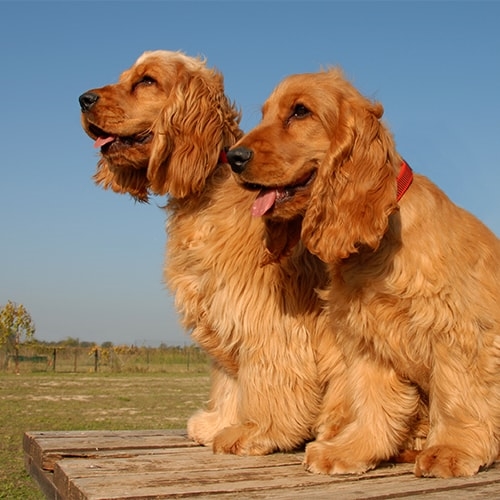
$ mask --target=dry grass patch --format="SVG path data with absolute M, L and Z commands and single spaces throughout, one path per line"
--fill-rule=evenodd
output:
M 199 365 L 186 372 L 185 367 L 179 367 L 178 373 L 93 375 L 50 373 L 13 375 L 0 374 L 0 499 L 40 499 L 44 498 L 24 470 L 24 459 L 22 449 L 22 435 L 26 431 L 77 430 L 120 430 L 185 428 L 187 418 L 197 409 L 204 405 L 208 396 L 209 382 L 207 365 Z

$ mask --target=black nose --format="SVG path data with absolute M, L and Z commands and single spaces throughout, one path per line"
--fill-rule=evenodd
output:
M 227 151 L 227 159 L 231 166 L 232 170 L 236 173 L 241 173 L 245 168 L 247 164 L 253 156 L 253 151 L 243 146 Z
M 92 107 L 99 98 L 99 95 L 96 94 L 92 92 L 87 92 L 79 96 L 79 101 L 82 112 L 85 112 L 91 109 Z

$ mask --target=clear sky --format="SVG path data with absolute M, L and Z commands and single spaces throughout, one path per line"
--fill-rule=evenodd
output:
M 90 181 L 98 158 L 92 142 L 80 128 L 78 96 L 88 89 L 112 83 L 143 51 L 157 49 L 181 50 L 190 55 L 203 55 L 224 74 L 227 93 L 243 110 L 242 129 L 250 130 L 260 119 L 260 107 L 275 85 L 287 74 L 316 71 L 328 65 L 340 65 L 356 86 L 366 95 L 383 102 L 386 120 L 394 133 L 399 151 L 415 170 L 434 180 L 455 202 L 475 214 L 500 236 L 500 3 L 493 1 L 252 1 L 96 1 L 0 2 L 0 305 L 10 300 L 26 305 L 37 326 L 36 337 L 42 340 L 60 340 L 71 337 L 98 342 L 157 345 L 162 342 L 174 345 L 190 344 L 189 336 L 180 329 L 171 298 L 162 283 L 162 265 L 165 241 L 165 213 L 158 207 L 166 201 L 158 198 L 148 205 L 137 205 L 127 196 L 101 190 Z

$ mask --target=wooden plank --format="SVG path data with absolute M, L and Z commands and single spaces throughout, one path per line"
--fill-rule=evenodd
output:
M 23 449 L 41 469 L 52 471 L 56 462 L 64 457 L 91 457 L 102 451 L 119 451 L 141 448 L 155 449 L 185 447 L 196 447 L 196 444 L 189 440 L 185 431 L 175 430 L 151 430 L 147 431 L 110 431 L 26 432 L 23 439 Z
M 412 464 L 383 467 L 359 476 L 325 476 L 306 473 L 298 460 L 292 465 L 269 464 L 268 457 L 243 458 L 239 457 L 226 457 L 222 464 L 220 456 L 213 456 L 212 462 L 207 461 L 203 464 L 198 461 L 200 449 L 191 452 L 191 468 L 171 467 L 176 455 L 171 453 L 167 461 L 160 456 L 144 458 L 136 457 L 121 466 L 114 460 L 91 461 L 86 470 L 82 470 L 82 461 L 64 460 L 59 464 L 62 475 L 66 477 L 67 498 L 87 498 L 93 500 L 102 500 L 111 498 L 130 499 L 168 498 L 218 496 L 254 497 L 259 493 L 265 493 L 264 497 L 269 498 L 269 492 L 273 492 L 273 498 L 284 498 L 297 495 L 299 491 L 317 498 L 323 495 L 326 499 L 334 494 L 341 499 L 360 498 L 389 498 L 393 496 L 415 496 L 441 493 L 456 496 L 454 492 L 467 490 L 467 497 L 471 496 L 471 488 L 491 486 L 490 490 L 500 493 L 500 469 L 492 469 L 471 478 L 446 480 L 416 478 L 412 472 Z M 124 492 L 124 477 L 127 487 Z M 274 455 L 274 459 L 282 457 Z
M 195 449 L 183 454 L 179 451 L 151 456 L 136 456 L 123 461 L 111 458 L 92 460 L 85 467 L 81 460 L 70 459 L 61 461 L 56 468 L 54 480 L 59 490 L 67 492 L 67 498 L 79 498 L 83 491 L 88 499 L 125 498 L 147 499 L 152 497 L 167 498 L 233 495 L 254 497 L 259 492 L 264 492 L 267 498 L 271 490 L 275 499 L 302 491 L 309 494 L 331 496 L 334 491 L 341 498 L 385 498 L 389 495 L 426 495 L 468 489 L 472 487 L 494 485 L 499 492 L 500 480 L 500 468 L 493 468 L 472 478 L 447 480 L 437 479 L 420 479 L 413 476 L 413 464 L 401 464 L 382 467 L 361 476 L 331 476 L 307 474 L 301 464 L 303 454 L 276 454 L 266 457 L 252 457 L 214 456 L 209 449 Z M 123 481 L 126 476 L 128 492 L 124 494 Z M 64 483 L 59 482 L 64 477 Z
M 35 481 L 38 485 L 45 496 L 53 500 L 63 500 L 56 488 L 53 482 L 53 474 L 42 469 L 27 455 L 25 455 L 25 467 L 27 471 L 30 475 Z
M 127 468 L 113 472 L 113 461 L 107 463 L 103 461 L 93 462 L 92 472 L 82 470 L 80 462 L 71 472 L 67 466 L 67 460 L 63 460 L 58 466 L 60 474 L 56 470 L 54 478 L 57 486 L 56 476 L 66 477 L 66 483 L 57 485 L 60 490 L 67 492 L 67 497 L 72 499 L 76 498 L 101 499 L 115 498 L 126 499 L 173 498 L 186 497 L 193 498 L 208 494 L 217 496 L 230 494 L 239 496 L 260 491 L 276 491 L 281 490 L 290 493 L 294 488 L 318 485 L 330 485 L 345 482 L 353 483 L 353 476 L 338 478 L 307 473 L 299 462 L 292 465 L 279 465 L 269 466 L 266 457 L 256 457 L 254 461 L 233 456 L 231 467 L 220 466 L 220 456 L 213 456 L 212 463 L 206 463 L 205 467 L 196 467 L 198 452 L 192 454 L 191 468 L 171 470 L 169 461 L 163 463 L 163 467 L 155 460 L 152 471 L 148 470 L 150 464 L 139 457 L 131 463 L 127 459 Z M 399 477 L 403 474 L 410 474 L 410 468 L 402 466 L 399 472 L 394 467 L 389 469 Z M 371 477 L 389 476 L 379 470 Z M 127 490 L 123 488 L 125 476 L 127 480 Z
M 240 457 L 229 455 L 214 455 L 210 449 L 194 445 L 183 431 L 124 431 L 106 432 L 93 431 L 78 433 L 27 433 L 25 440 L 26 462 L 28 471 L 40 484 L 47 497 L 62 500 L 105 500 L 190 498 L 198 500 L 220 498 L 264 498 L 272 500 L 305 497 L 317 500 L 335 498 L 346 499 L 381 499 L 425 496 L 432 499 L 473 499 L 500 498 L 500 464 L 496 464 L 488 470 L 471 478 L 439 479 L 416 478 L 413 474 L 413 464 L 387 464 L 363 475 L 326 476 L 307 473 L 302 466 L 303 452 L 291 453 L 279 453 L 262 457 Z M 47 471 L 42 464 L 52 464 L 53 473 Z M 36 453 L 36 460 L 28 454 Z

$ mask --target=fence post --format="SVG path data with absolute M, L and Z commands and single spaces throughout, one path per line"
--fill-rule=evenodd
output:
M 94 372 L 97 373 L 98 369 L 98 349 L 96 346 L 94 353 Z
M 53 358 L 53 372 L 57 371 L 56 370 L 56 363 L 57 353 L 57 349 L 55 348 L 54 347 L 52 356 Z

